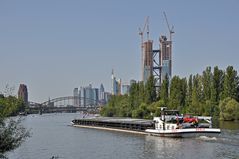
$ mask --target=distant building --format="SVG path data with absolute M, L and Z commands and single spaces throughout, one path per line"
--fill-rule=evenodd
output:
M 122 95 L 129 94 L 130 86 L 131 85 L 126 84 L 122 84 Z
M 28 93 L 27 86 L 23 84 L 20 84 L 18 91 L 18 99 L 22 99 L 25 105 L 28 105 Z
M 132 79 L 130 81 L 130 87 L 132 84 L 136 84 L 136 80 Z
M 103 84 L 100 85 L 99 94 L 99 100 L 104 100 L 104 92 L 105 92 Z
M 160 61 L 162 69 L 161 67 L 161 82 L 165 79 L 166 73 L 168 76 L 170 80 L 172 76 L 172 42 L 167 40 L 166 36 L 161 36 L 160 39 L 160 43 L 161 57 Z
M 77 107 L 78 106 L 80 105 L 80 100 L 79 96 L 80 98 L 78 88 L 74 88 L 73 93 L 73 98 L 74 96 L 73 102 L 73 106 Z
M 149 40 L 143 43 L 143 80 L 145 84 L 149 78 L 153 73 L 153 41 Z
M 104 94 L 105 98 L 104 96 L 105 100 L 105 101 L 107 104 L 110 99 L 112 95 L 111 93 L 107 92 L 105 92 Z
M 93 101 L 94 99 L 93 103 L 94 105 L 98 105 L 99 99 L 99 89 L 97 88 L 93 88 Z
M 84 107 L 86 106 L 85 96 L 86 92 L 85 94 L 85 88 L 84 87 L 80 87 L 79 96 L 80 94 L 80 105 Z
M 121 79 L 116 80 L 116 77 L 114 77 L 114 73 L 112 69 L 111 81 L 112 79 L 112 89 L 111 94 L 114 95 L 121 95 Z
M 89 86 L 85 87 L 85 104 L 86 106 L 90 106 L 94 105 L 94 96 L 93 91 L 91 83 Z

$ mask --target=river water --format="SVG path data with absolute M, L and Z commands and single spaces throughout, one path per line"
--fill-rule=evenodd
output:
M 222 123 L 220 125 L 222 132 L 219 137 L 215 138 L 202 137 L 196 138 L 180 138 L 176 139 L 172 138 L 163 138 L 145 135 L 140 135 L 123 132 L 117 132 L 113 131 L 101 130 L 82 128 L 78 128 L 70 126 L 70 121 L 75 118 L 80 118 L 82 114 L 74 113 L 64 113 L 60 114 L 29 115 L 25 117 L 22 123 L 26 128 L 30 129 L 31 137 L 18 148 L 13 151 L 8 153 L 7 156 L 10 159 L 49 159 L 54 157 L 61 159 L 192 159 L 190 158 L 199 159 L 215 159 L 213 158 L 221 159 L 228 158 L 239 159 L 239 123 L 234 122 Z

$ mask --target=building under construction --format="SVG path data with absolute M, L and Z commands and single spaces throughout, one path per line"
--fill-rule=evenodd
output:
M 149 17 L 147 17 L 144 25 L 143 30 L 139 29 L 139 34 L 141 37 L 141 45 L 142 75 L 142 80 L 143 80 L 145 84 L 146 82 L 151 75 L 153 75 L 156 81 L 156 87 L 160 87 L 163 80 L 164 80 L 166 76 L 166 74 L 170 80 L 172 76 L 172 34 L 174 33 L 173 28 L 174 27 L 170 28 L 167 19 L 165 12 L 164 14 L 168 28 L 169 29 L 170 39 L 168 40 L 166 36 L 160 36 L 159 41 L 159 46 L 158 44 L 159 49 L 154 50 L 153 47 L 153 41 L 149 39 Z M 147 39 L 148 40 L 144 41 L 144 33 L 146 29 L 147 31 Z

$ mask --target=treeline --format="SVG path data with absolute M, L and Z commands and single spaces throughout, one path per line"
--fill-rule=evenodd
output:
M 236 70 L 234 70 L 232 66 L 228 66 L 224 71 L 215 66 L 213 70 L 209 66 L 204 70 L 202 74 L 190 75 L 188 79 L 175 76 L 169 81 L 168 77 L 166 76 L 162 83 L 161 89 L 157 91 L 158 90 L 154 87 L 155 81 L 153 77 L 150 77 L 146 84 L 139 82 L 131 85 L 130 91 L 129 95 L 117 96 L 113 96 L 109 102 L 101 111 L 101 115 L 106 116 L 132 117 L 135 118 L 151 118 L 160 115 L 160 107 L 166 107 L 169 109 L 178 109 L 182 114 L 188 113 L 196 115 L 200 115 L 220 117 L 223 120 L 235 120 L 239 119 L 239 77 Z
M 1 94 L 0 95 L 0 118 L 4 118 L 6 117 L 18 115 L 19 112 L 23 112 L 24 111 L 26 106 L 25 105 L 23 101 L 24 100 L 19 99 L 16 97 L 11 95 L 7 96 L 5 96 Z

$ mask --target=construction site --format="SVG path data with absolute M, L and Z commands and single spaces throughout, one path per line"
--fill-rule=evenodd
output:
M 157 42 L 156 47 L 158 49 L 154 49 L 154 45 L 153 40 L 150 39 L 149 34 L 149 17 L 146 17 L 145 22 L 142 28 L 139 28 L 139 34 L 141 38 L 141 62 L 142 81 L 146 82 L 149 78 L 149 77 L 153 75 L 156 82 L 155 84 L 156 88 L 160 88 L 161 85 L 163 81 L 166 77 L 167 76 L 169 80 L 171 79 L 172 75 L 172 36 L 174 33 L 174 27 L 169 24 L 166 13 L 164 12 L 163 11 L 164 18 L 166 22 L 168 31 L 169 31 L 169 40 L 166 35 L 160 35 L 158 43 Z M 146 40 L 145 37 L 145 33 L 146 35 Z

